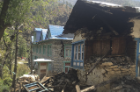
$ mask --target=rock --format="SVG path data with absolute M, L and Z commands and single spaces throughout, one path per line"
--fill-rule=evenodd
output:
M 111 62 L 105 62 L 101 64 L 104 66 L 112 66 L 114 64 Z

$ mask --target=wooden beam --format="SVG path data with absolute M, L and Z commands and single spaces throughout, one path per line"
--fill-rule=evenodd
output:
M 91 86 L 91 87 L 86 88 L 80 91 L 82 92 L 86 92 L 90 91 L 95 90 L 95 86 Z M 78 92 L 78 91 L 77 90 L 77 92 Z
M 76 88 L 76 92 L 81 92 L 79 85 L 76 85 L 75 88 Z

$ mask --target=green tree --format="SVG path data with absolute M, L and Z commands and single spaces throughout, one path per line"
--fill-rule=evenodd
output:
M 18 22 L 21 21 L 23 22 L 26 15 L 27 17 L 27 14 L 30 8 L 31 0 L 3 0 L 2 2 L 1 0 L 0 7 L 0 11 L 1 9 L 0 16 L 0 39 L 1 41 L 1 36 L 2 38 L 4 32 L 7 27 L 12 26 L 17 20 Z

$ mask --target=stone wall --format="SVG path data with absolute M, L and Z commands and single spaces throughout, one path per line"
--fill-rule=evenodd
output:
M 104 62 L 104 61 L 103 59 L 102 63 L 101 63 L 97 66 L 96 67 L 89 75 L 86 75 L 86 74 L 91 68 L 95 63 L 88 63 L 84 65 L 84 70 L 78 70 L 78 73 L 77 74 L 80 81 L 80 84 L 92 85 L 96 85 L 105 81 L 107 81 L 115 78 L 118 79 L 123 77 L 124 76 L 130 76 L 134 78 L 136 74 L 135 73 L 135 64 L 127 64 L 129 63 L 121 64 L 122 63 L 115 64 L 115 63 L 110 61 L 108 62 Z M 97 92 L 109 92 L 110 88 L 110 84 L 108 84 L 99 88 L 97 88 Z M 107 61 L 107 58 L 106 59 Z

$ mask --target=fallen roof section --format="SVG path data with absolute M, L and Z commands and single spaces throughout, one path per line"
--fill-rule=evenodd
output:
M 73 33 L 77 30 L 85 27 L 86 28 L 89 30 L 96 31 L 101 29 L 101 27 L 107 32 L 111 32 L 112 29 L 116 31 L 119 35 L 130 34 L 132 32 L 132 28 L 134 25 L 134 23 L 132 22 L 128 22 L 133 18 L 139 18 L 140 14 L 140 13 L 138 9 L 139 8 L 135 8 L 127 6 L 123 6 L 115 4 L 108 3 L 96 1 L 90 1 L 78 0 L 74 7 L 70 16 L 64 28 L 64 32 L 62 33 L 66 34 L 69 33 Z

